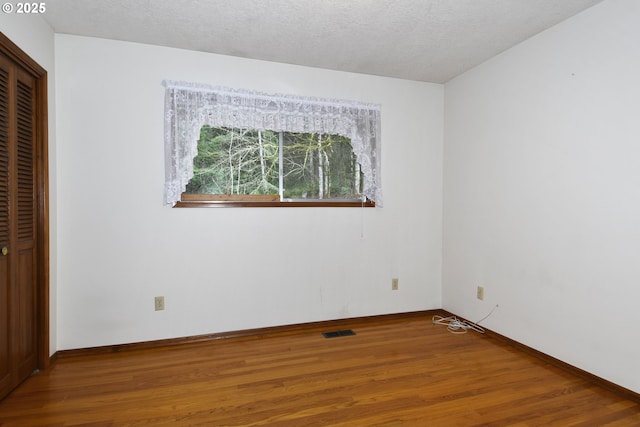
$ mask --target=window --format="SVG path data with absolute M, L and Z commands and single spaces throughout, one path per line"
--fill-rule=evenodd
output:
M 194 173 L 182 197 L 183 202 L 197 194 L 211 195 L 209 201 L 228 201 L 239 200 L 243 202 L 257 201 L 266 202 L 316 201 L 349 202 L 361 204 L 362 194 L 362 173 L 353 151 L 349 138 L 338 135 L 247 130 L 234 128 L 214 128 L 206 124 L 201 130 L 197 155 L 194 159 Z M 204 201 L 205 197 L 194 197 L 199 201 Z M 272 195 L 278 197 L 250 197 Z
M 371 206 L 382 206 L 382 192 L 380 184 L 380 106 L 372 104 L 284 95 L 273 95 L 187 83 L 165 81 L 165 204 L 175 206 L 197 206 L 229 202 L 241 206 L 257 204 L 261 206 L 306 206 L 313 205 L 348 206 L 347 200 L 358 200 L 353 205 L 361 206 L 364 201 Z

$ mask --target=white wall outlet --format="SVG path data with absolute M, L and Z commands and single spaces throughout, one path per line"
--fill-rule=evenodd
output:
M 165 309 L 165 305 L 164 296 L 156 296 L 155 299 L 155 311 L 161 311 Z
M 482 286 L 477 286 L 477 295 L 476 295 L 478 300 L 484 300 L 484 287 Z
M 392 290 L 398 290 L 399 286 L 399 279 L 397 278 L 392 278 Z

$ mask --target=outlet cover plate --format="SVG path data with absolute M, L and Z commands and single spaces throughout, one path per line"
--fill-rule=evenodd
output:
M 155 300 L 155 311 L 160 311 L 164 310 L 165 306 L 164 300 L 164 296 L 156 296 L 154 302 Z

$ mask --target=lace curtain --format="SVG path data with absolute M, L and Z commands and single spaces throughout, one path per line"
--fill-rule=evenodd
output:
M 179 200 L 193 174 L 193 160 L 197 153 L 197 144 L 202 126 L 239 128 L 304 133 L 336 134 L 350 138 L 354 153 L 364 175 L 363 196 L 375 202 L 377 206 L 382 206 L 382 193 L 380 183 L 380 105 L 355 102 L 285 95 L 270 95 L 252 91 L 240 90 L 183 82 L 164 81 L 165 95 L 165 204 L 172 205 Z

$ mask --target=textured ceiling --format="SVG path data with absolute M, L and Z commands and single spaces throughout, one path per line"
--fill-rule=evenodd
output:
M 597 3 L 602 0 L 135 0 L 47 0 L 47 12 L 43 15 L 55 32 L 151 44 L 293 64 L 438 83 L 443 83 L 516 44 Z

